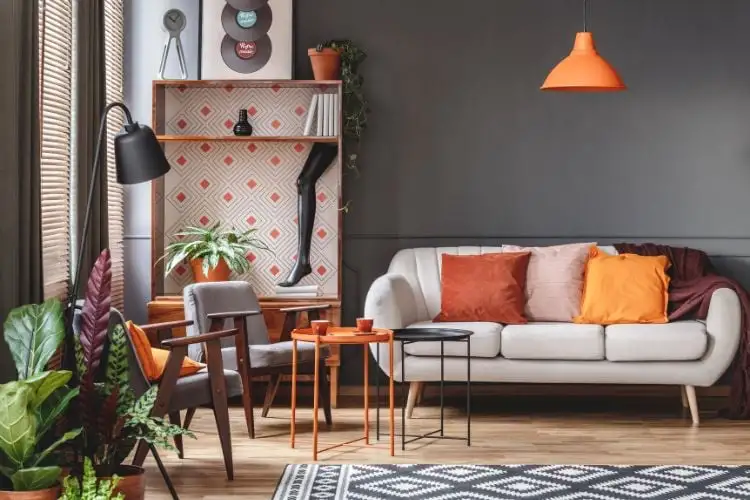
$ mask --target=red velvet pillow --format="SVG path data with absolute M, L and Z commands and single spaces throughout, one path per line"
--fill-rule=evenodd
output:
M 497 253 L 472 256 L 442 255 L 442 286 L 441 311 L 435 321 L 442 322 L 494 322 L 506 324 L 522 324 L 528 322 L 524 315 L 525 299 L 524 291 L 528 264 L 530 257 L 529 251 L 519 253 Z

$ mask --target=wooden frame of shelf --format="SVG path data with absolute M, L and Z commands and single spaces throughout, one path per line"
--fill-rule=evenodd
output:
M 335 91 L 339 103 L 343 102 L 343 86 L 341 81 L 285 80 L 162 80 L 153 82 L 152 127 L 163 147 L 174 143 L 185 142 L 250 143 L 257 142 L 312 143 L 330 143 L 339 145 L 338 163 L 343 166 L 343 105 L 339 111 L 340 133 L 334 137 L 306 136 L 250 136 L 246 137 L 224 136 L 178 135 L 166 133 L 166 90 L 171 89 L 282 89 L 316 89 L 329 92 Z M 149 319 L 155 322 L 185 316 L 181 296 L 163 297 L 163 263 L 156 263 L 164 248 L 164 179 L 152 182 L 152 243 L 151 247 L 152 277 L 152 301 L 149 305 Z M 338 270 L 337 297 L 321 297 L 313 299 L 285 299 L 281 297 L 259 297 L 268 328 L 273 340 L 280 328 L 283 315 L 278 312 L 280 308 L 303 304 L 324 303 L 333 305 L 326 315 L 334 324 L 341 325 L 342 260 L 343 242 L 341 235 L 343 228 L 343 205 L 342 182 L 340 177 L 336 195 L 338 199 Z M 338 349 L 333 349 L 327 363 L 331 371 L 331 384 L 332 400 L 335 407 L 338 390 L 338 372 L 340 364 L 340 354 Z

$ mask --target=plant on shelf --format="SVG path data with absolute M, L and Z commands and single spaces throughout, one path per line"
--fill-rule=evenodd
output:
M 60 370 L 47 371 L 46 367 L 61 346 L 65 333 L 62 306 L 58 300 L 50 300 L 42 304 L 21 306 L 11 311 L 4 324 L 4 337 L 16 367 L 18 380 L 0 385 L 0 472 L 3 477 L 3 489 L 12 488 L 12 492 L 3 491 L 0 497 L 9 498 L 16 496 L 28 498 L 29 492 L 35 492 L 35 499 L 57 498 L 62 460 L 59 452 L 61 447 L 78 436 L 81 428 L 62 432 L 58 425 L 69 404 L 78 394 L 78 389 L 72 389 L 66 386 L 73 372 Z
M 358 173 L 358 166 L 359 152 L 363 133 L 367 126 L 370 109 L 364 90 L 364 78 L 360 73 L 360 67 L 367 57 L 367 53 L 348 39 L 327 41 L 318 45 L 315 49 L 319 53 L 327 49 L 332 49 L 340 53 L 340 71 L 343 84 L 344 146 L 344 151 L 346 166 Z
M 80 390 L 78 412 L 83 428 L 80 441 L 77 472 L 81 472 L 85 463 L 81 460 L 90 459 L 99 478 L 110 478 L 116 474 L 121 476 L 121 489 L 137 480 L 130 479 L 143 473 L 142 469 L 122 465 L 139 440 L 163 448 L 174 450 L 172 439 L 177 435 L 195 436 L 182 428 L 151 416 L 158 393 L 158 386 L 154 385 L 138 397 L 130 384 L 129 347 L 126 331 L 120 323 L 110 328 L 111 261 L 109 250 L 104 250 L 95 263 L 86 287 L 85 300 L 80 316 L 80 334 L 76 336 L 75 348 L 76 368 Z
M 251 267 L 250 261 L 247 256 L 251 250 L 256 249 L 270 251 L 269 247 L 256 236 L 257 230 L 252 228 L 242 232 L 232 229 L 226 230 L 218 223 L 207 229 L 189 227 L 174 236 L 180 240 L 167 246 L 165 253 L 159 260 L 165 260 L 165 274 L 170 274 L 177 266 L 186 261 L 190 263 L 196 282 L 215 281 L 227 281 L 231 272 L 238 274 L 247 273 Z
M 63 493 L 59 500 L 125 500 L 124 494 L 115 492 L 121 478 L 115 475 L 110 479 L 98 479 L 94 468 L 90 459 L 86 458 L 84 462 L 83 476 L 80 482 L 77 478 L 70 476 L 66 477 L 63 483 Z

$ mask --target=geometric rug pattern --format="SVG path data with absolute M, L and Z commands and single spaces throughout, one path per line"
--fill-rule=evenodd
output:
M 683 465 L 638 466 L 542 465 L 336 465 L 301 464 L 287 466 L 280 480 L 273 500 L 305 500 L 309 499 L 354 500 L 630 500 L 750 500 L 750 466 L 705 466 Z

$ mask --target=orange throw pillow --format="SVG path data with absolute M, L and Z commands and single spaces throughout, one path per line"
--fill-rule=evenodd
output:
M 493 322 L 507 324 L 515 324 L 528 323 L 523 313 L 525 304 L 525 296 L 524 291 L 527 268 L 530 256 L 529 251 L 519 253 L 498 253 L 481 255 L 463 256 L 442 254 L 442 283 L 441 312 L 435 320 L 439 322 Z
M 601 324 L 603 325 L 629 323 L 664 323 L 668 322 L 667 313 L 669 278 L 666 271 L 671 264 L 666 256 L 642 256 L 633 254 L 609 255 L 596 247 L 592 247 L 585 273 L 585 282 L 580 315 L 573 320 L 577 323 Z
M 170 350 L 165 349 L 160 349 L 151 347 L 148 337 L 142 328 L 136 325 L 132 321 L 128 321 L 126 325 L 130 333 L 135 350 L 144 372 L 149 381 L 157 381 L 163 376 Z M 183 361 L 180 371 L 180 377 L 191 375 L 203 369 L 205 365 L 186 357 Z

